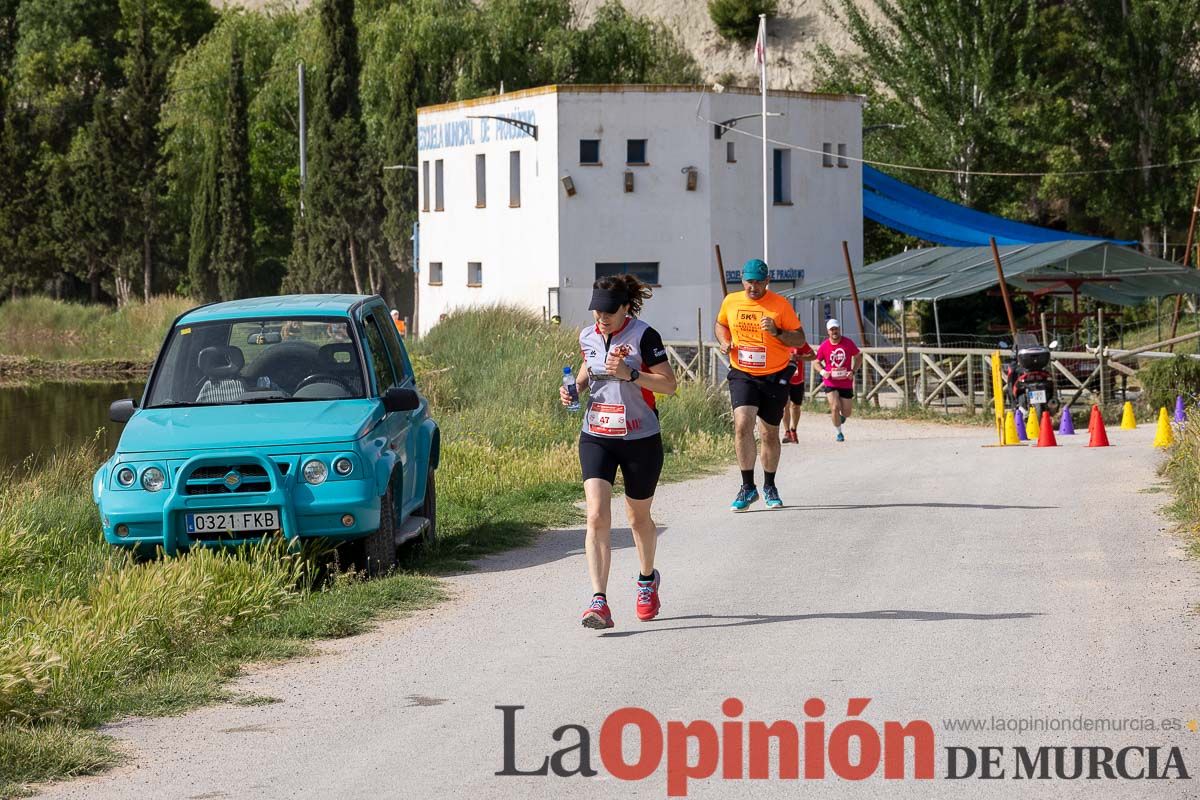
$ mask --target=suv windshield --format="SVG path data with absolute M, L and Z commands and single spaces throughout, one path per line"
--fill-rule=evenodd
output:
M 155 407 L 364 398 L 363 371 L 347 318 L 311 318 L 217 321 L 176 327 L 158 363 L 146 407 Z

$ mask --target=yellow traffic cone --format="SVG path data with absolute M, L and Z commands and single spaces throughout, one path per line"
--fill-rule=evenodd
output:
M 1025 420 L 1026 424 L 1026 437 L 1030 440 L 1036 442 L 1040 434 L 1040 422 L 1037 417 L 1037 413 L 1034 407 L 1031 406 L 1028 415 Z
M 1173 443 L 1173 435 L 1171 429 L 1168 413 L 1165 406 L 1160 408 L 1160 413 L 1158 418 L 1156 434 L 1153 443 L 1153 447 L 1170 447 Z
M 1004 445 L 1018 445 L 1021 443 L 1017 433 L 1014 411 L 1010 410 L 1006 412 L 1005 423 Z
M 1132 403 L 1127 401 L 1124 405 L 1120 428 L 1124 430 L 1129 430 L 1136 429 L 1136 420 L 1133 410 Z

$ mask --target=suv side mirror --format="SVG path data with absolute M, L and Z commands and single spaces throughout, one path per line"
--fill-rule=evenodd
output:
M 122 423 L 126 423 L 133 415 L 136 409 L 135 401 L 131 399 L 121 399 L 110 404 L 109 417 L 113 422 Z
M 420 407 L 420 397 L 414 389 L 394 387 L 387 390 L 381 399 L 387 412 L 401 412 L 414 410 Z

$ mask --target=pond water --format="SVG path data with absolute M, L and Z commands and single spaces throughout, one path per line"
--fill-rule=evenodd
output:
M 29 456 L 48 457 L 58 450 L 80 446 L 94 437 L 101 428 L 100 442 L 106 454 L 114 451 L 123 426 L 108 420 L 108 409 L 112 401 L 124 398 L 140 398 L 144 382 L 47 382 L 14 386 L 0 386 L 0 472 L 19 465 Z

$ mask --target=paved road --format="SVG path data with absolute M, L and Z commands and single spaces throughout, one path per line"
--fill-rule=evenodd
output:
M 1167 495 L 1145 491 L 1157 483 L 1151 428 L 1110 432 L 1115 448 L 1089 451 L 1080 435 L 1058 450 L 984 449 L 989 431 L 851 420 L 845 445 L 830 442 L 826 420 L 806 418 L 800 447 L 787 446 L 779 481 L 787 508 L 734 515 L 725 510 L 736 487 L 735 473 L 664 487 L 658 505 L 664 606 L 662 618 L 647 625 L 634 619 L 631 579 L 637 567 L 628 531 L 617 533 L 611 593 L 618 626 L 603 636 L 575 624 L 588 595 L 580 530 L 550 531 L 533 547 L 486 559 L 477 571 L 450 579 L 455 601 L 356 638 L 327 644 L 322 656 L 256 670 L 237 684 L 239 690 L 283 699 L 273 706 L 213 706 L 178 718 L 134 720 L 110 727 L 134 755 L 132 763 L 105 775 L 50 787 L 45 798 L 666 797 L 665 765 L 641 783 L 616 780 L 597 755 L 603 719 L 622 706 L 639 706 L 665 719 L 724 721 L 720 703 L 729 696 L 745 702 L 744 720 L 804 722 L 804 700 L 823 698 L 828 731 L 846 719 L 847 698 L 872 698 L 862 717 L 881 731 L 885 720 L 931 722 L 936 738 L 936 780 L 847 780 L 762 781 L 709 779 L 688 784 L 691 798 L 809 795 L 813 797 L 1200 797 L 1200 732 L 949 732 L 944 718 L 1162 718 L 1200 718 L 1200 622 L 1192 609 L 1200 599 L 1200 573 L 1156 511 Z M 1016 745 L 1179 746 L 1192 781 L 1012 780 Z M 553 729 L 573 722 L 590 730 L 594 778 L 497 777 L 503 757 L 501 704 L 521 705 L 514 736 L 518 766 L 527 770 L 577 735 L 553 742 Z M 1004 746 L 1005 780 L 946 780 L 947 746 Z M 637 758 L 637 737 L 627 731 L 627 758 Z

